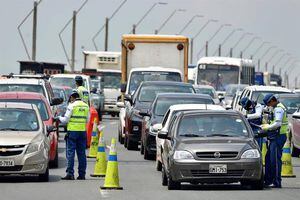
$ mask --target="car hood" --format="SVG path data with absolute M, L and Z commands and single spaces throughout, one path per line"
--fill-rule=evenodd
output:
M 104 88 L 103 91 L 104 91 L 104 95 L 106 99 L 110 99 L 117 100 L 117 99 L 121 94 L 120 90 L 119 89 L 109 88 Z
M 208 137 L 210 138 L 202 138 L 184 139 L 178 140 L 177 150 L 186 150 L 192 152 L 200 152 L 221 151 L 234 151 L 238 152 L 243 151 L 250 148 L 256 148 L 256 146 L 254 142 L 254 139 L 250 138 L 244 138 L 236 137 L 226 138 L 222 137 L 214 138 Z
M 0 132 L 0 146 L 11 145 L 25 145 L 30 143 L 39 133 L 40 132 L 26 132 L 26 133 L 15 131 L 7 131 L 5 132 Z

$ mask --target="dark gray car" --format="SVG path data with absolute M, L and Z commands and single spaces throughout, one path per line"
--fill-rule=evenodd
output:
M 163 165 L 162 174 L 162 185 L 168 185 L 168 189 L 180 189 L 182 182 L 195 183 L 227 183 L 240 182 L 244 185 L 248 185 L 255 189 L 263 189 L 263 168 L 260 150 L 255 140 L 251 129 L 243 116 L 239 113 L 235 111 L 217 111 L 199 110 L 197 111 L 185 111 L 177 113 L 170 125 L 169 132 L 167 133 L 160 132 L 157 137 L 165 139 L 162 155 L 162 161 Z

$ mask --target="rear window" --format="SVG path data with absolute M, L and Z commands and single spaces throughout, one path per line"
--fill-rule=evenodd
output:
M 47 121 L 48 120 L 50 116 L 48 114 L 47 108 L 44 102 L 44 101 L 37 99 L 0 99 L 0 102 L 16 102 L 27 103 L 34 104 L 36 105 L 38 109 L 40 114 L 43 121 Z
M 243 120 L 238 117 L 240 116 L 236 116 L 217 114 L 204 114 L 206 115 L 201 114 L 197 115 L 190 115 L 184 116 L 181 120 L 179 124 L 177 136 L 182 137 L 244 137 L 249 135 L 247 129 Z
M 36 114 L 34 110 L 24 109 L 3 108 L 1 108 L 0 111 L 0 131 L 35 131 L 39 129 L 39 126 Z
M 276 94 L 283 94 L 288 92 L 271 91 L 254 91 L 252 95 L 252 98 L 251 99 L 258 102 L 258 103 L 263 104 L 264 104 L 263 101 L 264 98 L 266 94 L 271 94 L 269 93 Z
M 138 99 L 143 102 L 153 102 L 155 98 L 158 93 L 194 93 L 194 90 L 192 86 L 188 86 L 174 85 L 175 86 L 167 85 L 162 85 L 160 86 L 154 85 L 152 86 L 143 86 L 140 91 Z
M 44 90 L 42 86 L 40 85 L 22 84 L 0 84 L 0 92 L 30 92 L 39 93 L 46 97 L 45 91 Z

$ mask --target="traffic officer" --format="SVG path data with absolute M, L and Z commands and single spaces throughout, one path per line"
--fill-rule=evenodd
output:
M 282 162 L 281 160 L 283 148 L 287 138 L 288 126 L 288 122 L 286 109 L 284 105 L 278 101 L 274 94 L 267 94 L 263 100 L 266 106 L 270 107 L 272 109 L 270 115 L 270 124 L 262 124 L 262 129 L 267 132 L 268 143 L 269 142 L 266 156 L 265 171 L 265 186 L 269 186 L 273 184 L 273 187 L 281 188 L 281 176 Z
M 262 116 L 263 106 L 260 104 L 251 100 L 247 97 L 243 97 L 240 101 L 240 106 L 241 104 L 242 108 L 246 110 L 246 114 L 245 116 L 248 120 L 253 131 L 256 133 L 260 130 L 260 127 L 262 123 Z M 256 137 L 256 139 L 261 150 L 262 150 L 263 137 Z
M 82 76 L 76 76 L 75 79 L 75 81 L 78 93 L 79 93 L 80 97 L 83 101 L 89 105 L 89 92 L 83 85 L 83 80 Z
M 75 151 L 76 151 L 78 159 L 79 164 L 78 168 L 78 172 L 79 176 L 76 178 L 79 180 L 84 180 L 85 178 L 87 161 L 86 160 L 86 156 L 85 152 L 87 140 L 86 137 L 86 125 L 88 118 L 89 110 L 89 106 L 85 102 L 81 100 L 78 92 L 74 90 L 70 97 L 70 102 L 67 108 L 67 110 L 64 116 L 60 116 L 56 117 L 61 123 L 67 124 L 66 150 L 67 161 L 67 165 L 66 176 L 61 179 L 66 180 L 74 180 L 74 163 Z

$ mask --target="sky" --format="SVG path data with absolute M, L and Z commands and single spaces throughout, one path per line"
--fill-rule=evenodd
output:
M 300 26 L 297 26 L 300 15 L 300 0 L 160 0 L 168 5 L 157 5 L 137 28 L 136 33 L 149 34 L 159 27 L 175 9 L 185 9 L 184 13 L 178 11 L 162 29 L 160 34 L 177 34 L 186 23 L 196 14 L 205 16 L 201 18 L 195 18 L 182 34 L 192 38 L 210 18 L 218 20 L 209 24 L 194 41 L 194 63 L 197 59 L 197 54 L 204 45 L 206 41 L 210 39 L 222 24 L 228 24 L 232 26 L 224 26 L 209 44 L 209 55 L 215 52 L 217 47 L 229 34 L 234 29 L 242 28 L 244 31 L 236 31 L 226 42 L 222 48 L 222 54 L 227 55 L 230 47 L 234 46 L 244 33 L 250 33 L 254 35 L 246 35 L 233 51 L 235 56 L 239 56 L 239 52 L 247 46 L 254 37 L 261 37 L 253 42 L 244 53 L 244 57 L 250 57 L 263 42 L 270 42 L 262 47 L 254 57 L 255 62 L 267 52 L 261 61 L 262 65 L 271 59 L 269 66 L 275 65 L 281 56 L 285 55 L 277 66 L 275 72 L 287 62 L 286 68 L 293 64 L 294 60 L 300 58 L 299 38 L 300 32 Z M 37 61 L 68 63 L 59 40 L 58 34 L 72 16 L 72 12 L 80 7 L 84 0 L 42 0 L 38 8 L 37 43 Z M 12 72 L 18 73 L 19 69 L 18 60 L 29 60 L 18 34 L 17 27 L 33 6 L 33 0 L 0 0 L 0 74 L 6 74 Z M 83 65 L 83 50 L 95 50 L 92 38 L 104 23 L 106 17 L 110 16 L 123 0 L 89 0 L 83 9 L 77 14 L 76 49 L 76 69 L 80 70 Z M 157 0 L 127 0 L 117 14 L 110 20 L 108 51 L 120 51 L 121 36 L 130 32 L 133 24 L 135 24 Z M 32 16 L 20 27 L 31 55 L 32 31 Z M 71 24 L 61 33 L 69 55 L 71 54 Z M 101 32 L 96 39 L 99 50 L 104 50 L 104 32 Z M 300 68 L 296 66 L 290 70 L 290 78 L 300 75 Z M 198 57 L 204 56 L 203 50 Z

